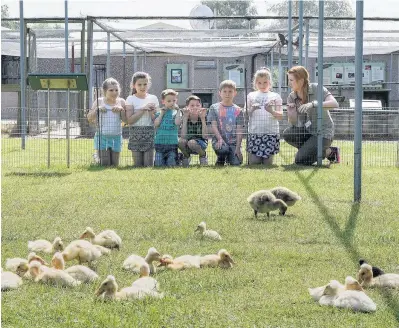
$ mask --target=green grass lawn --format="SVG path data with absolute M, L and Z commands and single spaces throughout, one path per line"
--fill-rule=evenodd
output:
M 87 166 L 68 169 L 60 167 L 49 170 L 41 168 L 12 169 L 2 167 L 2 267 L 8 257 L 27 257 L 27 241 L 41 238 L 51 240 L 58 235 L 67 243 L 77 238 L 88 225 L 96 231 L 114 228 L 123 239 L 121 251 L 112 251 L 112 255 L 98 259 L 97 268 L 101 281 L 109 274 L 114 274 L 120 287 L 127 287 L 138 277 L 121 269 L 122 263 L 132 253 L 145 255 L 149 247 L 154 246 L 161 252 L 174 255 L 215 253 L 224 247 L 232 254 L 236 264 L 232 270 L 210 269 L 159 272 L 156 276 L 166 297 L 161 300 L 101 303 L 95 299 L 94 292 L 100 282 L 71 289 L 58 288 L 27 282 L 18 290 L 2 293 L 2 327 L 282 327 L 399 327 L 399 290 L 369 290 L 368 295 L 377 303 L 377 313 L 365 314 L 319 306 L 308 294 L 307 288 L 324 285 L 333 278 L 343 282 L 347 275 L 356 276 L 359 257 L 364 257 L 387 272 L 393 272 L 399 264 L 399 215 L 398 198 L 399 170 L 394 168 L 363 168 L 363 200 L 360 205 L 353 203 L 353 167 L 344 165 L 335 165 L 330 168 L 302 168 L 290 165 L 282 165 L 267 169 L 242 167 L 171 169 L 133 169 L 129 167 L 105 169 Z M 282 185 L 298 192 L 304 198 L 283 217 L 275 214 L 269 219 L 262 215 L 257 220 L 245 199 L 252 191 Z M 223 239 L 219 242 L 200 240 L 193 232 L 200 221 L 206 221 L 210 229 L 218 230 Z

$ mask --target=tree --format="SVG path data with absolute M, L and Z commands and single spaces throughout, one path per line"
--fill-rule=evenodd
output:
M 347 17 L 354 17 L 354 11 L 349 0 L 324 0 L 324 17 L 338 17 L 342 16 Z M 354 21 L 342 20 L 329 20 L 324 22 L 324 28 L 327 30 L 341 30 L 354 28 Z M 268 11 L 281 16 L 288 16 L 288 0 L 283 0 L 278 3 L 272 4 L 268 6 Z M 303 1 L 303 8 L 304 16 L 318 16 L 319 12 L 318 0 L 309 0 L 307 1 Z M 271 24 L 270 28 L 276 28 L 287 27 L 287 20 L 285 19 Z M 293 16 L 299 16 L 299 1 L 292 1 L 292 12 Z M 310 28 L 317 28 L 318 21 L 315 19 L 310 21 Z M 296 19 L 294 23 L 298 23 Z
M 216 11 L 218 16 L 247 16 L 258 15 L 257 10 L 255 6 L 252 2 L 252 0 L 244 1 L 216 1 L 202 1 L 202 4 L 207 5 L 212 11 Z M 235 19 L 225 19 L 217 21 L 217 29 L 248 29 L 249 25 L 248 20 L 242 19 L 243 20 Z M 257 26 L 258 24 L 257 20 L 250 20 L 250 27 L 253 28 Z
M 1 24 L 1 26 L 12 29 L 17 29 L 19 28 L 19 24 L 17 22 L 11 21 L 2 21 Z M 8 5 L 1 5 L 1 18 L 8 18 L 10 17 Z

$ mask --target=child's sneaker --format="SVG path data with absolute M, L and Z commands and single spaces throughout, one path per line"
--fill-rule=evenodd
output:
M 331 152 L 328 156 L 327 159 L 332 163 L 340 163 L 340 152 L 339 147 L 330 147 Z
M 208 165 L 208 160 L 206 156 L 202 157 L 199 158 L 200 165 Z
M 187 157 L 183 157 L 182 164 L 183 167 L 188 167 L 190 163 L 191 159 L 191 157 L 185 158 Z

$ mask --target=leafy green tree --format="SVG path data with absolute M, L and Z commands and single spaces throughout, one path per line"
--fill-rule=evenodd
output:
M 245 1 L 202 1 L 201 3 L 208 6 L 214 12 L 216 8 L 217 16 L 249 16 L 258 15 L 257 10 L 255 6 L 251 0 Z M 247 29 L 250 27 L 251 29 L 257 26 L 258 24 L 257 20 L 251 20 L 249 26 L 248 20 L 230 19 L 217 20 L 217 29 Z
M 354 17 L 354 10 L 351 5 L 350 0 L 324 0 L 324 17 Z M 329 20 L 324 22 L 324 28 L 327 30 L 332 30 L 336 29 L 341 30 L 354 28 L 356 22 L 345 20 Z M 278 15 L 284 16 L 288 15 L 288 0 L 284 0 L 279 2 L 268 5 L 268 12 Z M 303 1 L 303 8 L 304 16 L 318 16 L 319 12 L 318 0 L 309 0 L 307 1 Z M 293 16 L 299 16 L 299 0 L 294 0 L 292 3 L 292 12 Z M 287 27 L 287 19 L 271 23 L 271 28 Z M 317 28 L 318 22 L 317 20 L 310 20 L 310 28 Z M 267 0 L 265 4 L 269 4 Z
M 17 22 L 9 21 L 2 21 L 1 24 L 1 26 L 12 29 L 18 29 L 19 25 Z M 8 18 L 10 17 L 8 5 L 1 5 L 1 18 Z

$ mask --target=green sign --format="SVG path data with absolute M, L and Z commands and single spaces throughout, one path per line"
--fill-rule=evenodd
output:
M 81 73 L 71 73 L 65 74 L 59 73 L 61 74 L 28 74 L 28 79 L 30 87 L 34 90 L 64 90 L 79 91 L 88 90 L 87 79 L 86 75 Z

